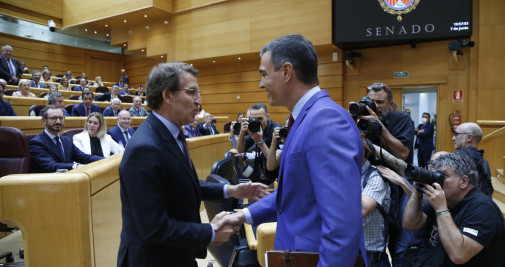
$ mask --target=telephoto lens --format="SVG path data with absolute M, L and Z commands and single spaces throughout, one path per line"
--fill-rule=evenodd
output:
M 261 127 L 261 123 L 259 119 L 254 117 L 250 117 L 248 121 L 249 123 L 248 128 L 250 132 L 255 133 L 259 132 Z
M 376 136 L 380 136 L 382 132 L 382 127 L 380 123 L 377 120 L 373 119 L 368 120 L 366 119 L 360 119 L 357 124 L 358 129 L 360 133 L 365 133 L 369 135 Z
M 444 174 L 441 172 L 437 170 L 429 171 L 414 165 L 410 164 L 408 164 L 407 168 L 406 168 L 404 173 L 407 178 L 419 183 L 428 184 L 438 183 L 439 185 L 443 187 L 444 179 Z
M 366 108 L 368 106 L 374 112 L 376 112 L 376 106 L 373 100 L 366 96 L 359 101 L 360 102 L 351 103 L 349 107 L 349 111 L 353 117 L 370 115 L 370 114 Z

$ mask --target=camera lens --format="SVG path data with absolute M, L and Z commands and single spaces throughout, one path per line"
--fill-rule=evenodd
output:
M 241 127 L 241 123 L 242 122 L 238 121 L 234 124 L 233 129 L 234 136 L 235 135 L 239 135 L 240 133 Z
M 409 164 L 405 170 L 405 175 L 407 178 L 419 183 L 428 184 L 438 183 L 442 186 L 443 186 L 444 178 L 444 174 L 439 171 L 435 170 L 436 171 L 429 171 L 414 165 Z
M 250 132 L 255 133 L 259 132 L 261 127 L 261 122 L 258 120 L 260 119 L 254 118 L 253 117 L 249 119 L 249 123 L 248 128 Z
M 382 127 L 378 121 L 374 119 L 366 120 L 368 119 L 360 119 L 357 124 L 358 129 L 360 133 L 365 133 L 370 135 L 374 135 L 378 136 L 381 135 L 382 129 Z
M 280 139 L 286 139 L 288 134 L 288 128 L 286 127 L 284 127 L 279 130 L 279 135 Z

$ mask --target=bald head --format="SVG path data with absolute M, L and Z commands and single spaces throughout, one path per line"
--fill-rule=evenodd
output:
M 460 150 L 471 146 L 477 148 L 482 138 L 482 131 L 480 127 L 475 123 L 469 122 L 461 124 L 457 127 L 456 132 L 452 139 L 454 141 L 456 150 Z

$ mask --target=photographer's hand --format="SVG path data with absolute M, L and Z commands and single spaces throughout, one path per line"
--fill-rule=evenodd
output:
M 424 187 L 423 191 L 427 198 L 430 204 L 434 209 L 437 212 L 448 209 L 447 206 L 447 202 L 445 197 L 445 193 L 441 187 L 438 183 L 434 183 L 432 187 L 432 185 L 425 184 Z

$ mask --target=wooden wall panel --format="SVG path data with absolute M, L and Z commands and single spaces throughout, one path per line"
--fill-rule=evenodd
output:
M 5 9 L 5 4 L 10 5 L 18 8 L 22 10 L 27 10 L 36 13 L 41 13 L 47 16 L 50 16 L 61 19 L 63 16 L 63 0 L 53 0 L 49 1 L 45 0 L 32 0 L 28 1 L 10 0 L 2 0 L 2 4 Z M 30 21 L 29 17 L 26 19 Z M 24 17 L 21 18 L 25 19 Z

